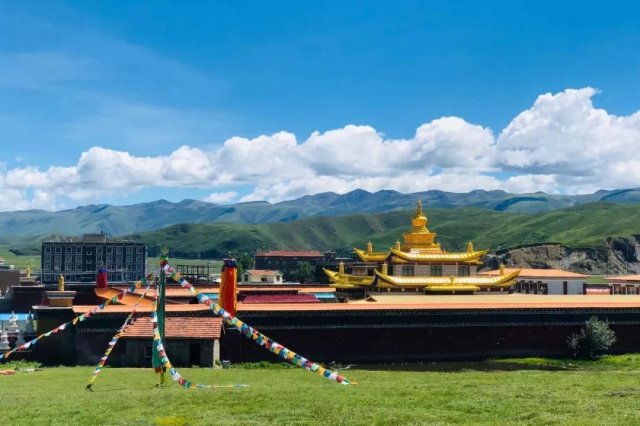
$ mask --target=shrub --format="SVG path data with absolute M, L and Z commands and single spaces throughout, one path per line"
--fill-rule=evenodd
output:
M 572 352 L 574 357 L 584 359 L 595 359 L 606 352 L 616 341 L 615 333 L 609 326 L 608 322 L 598 320 L 597 317 L 591 317 L 586 323 L 584 328 L 578 334 L 574 333 L 567 338 L 567 345 Z

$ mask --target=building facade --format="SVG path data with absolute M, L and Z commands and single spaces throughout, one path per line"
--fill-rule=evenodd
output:
M 283 284 L 283 272 L 276 270 L 264 270 L 250 269 L 243 272 L 241 279 L 241 283 L 246 284 Z
M 300 262 L 308 262 L 314 267 L 321 263 L 335 262 L 336 253 L 330 251 L 326 252 L 314 251 L 259 251 L 255 256 L 255 269 L 262 270 L 273 270 L 277 269 L 283 273 L 284 279 L 288 281 L 294 279 L 294 273 Z
M 42 275 L 41 279 L 43 284 L 56 284 L 61 274 L 67 282 L 95 282 L 97 271 L 102 265 L 108 269 L 108 282 L 123 282 L 140 280 L 145 275 L 146 251 L 146 246 L 142 243 L 126 240 L 110 239 L 104 234 L 92 234 L 77 238 L 70 238 L 44 241 L 42 245 L 41 262 Z
M 576 273 L 559 269 L 512 268 L 505 268 L 505 273 L 511 273 L 515 271 L 520 271 L 514 289 L 515 293 L 559 295 L 568 295 L 587 294 L 587 280 L 591 277 L 588 275 Z M 491 271 L 481 272 L 480 275 L 491 276 L 499 276 L 500 270 L 493 270 Z

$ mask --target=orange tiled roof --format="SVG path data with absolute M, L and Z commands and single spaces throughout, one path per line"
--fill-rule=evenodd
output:
M 264 252 L 258 252 L 255 256 L 272 257 L 322 257 L 325 255 L 318 251 L 277 251 L 279 250 L 271 251 Z
M 247 273 L 254 275 L 260 275 L 273 276 L 275 275 L 282 274 L 280 271 L 276 270 L 266 270 L 251 269 L 244 271 Z
M 627 275 L 625 276 L 608 276 L 605 278 L 609 281 L 636 281 L 640 282 L 640 275 Z
M 219 339 L 221 335 L 222 323 L 221 318 L 209 317 L 167 317 L 165 324 L 165 339 Z M 150 317 L 138 317 L 128 326 L 123 334 L 123 337 L 136 338 L 152 338 L 152 325 Z
M 558 269 L 546 269 L 524 268 L 505 268 L 505 275 L 515 271 L 520 270 L 518 278 L 561 278 L 576 279 L 589 278 L 589 275 L 586 275 Z M 477 273 L 480 275 L 486 275 L 495 276 L 500 275 L 500 270 L 492 270 Z

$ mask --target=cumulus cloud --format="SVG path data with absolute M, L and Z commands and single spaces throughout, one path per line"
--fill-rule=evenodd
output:
M 185 145 L 167 154 L 143 157 L 124 151 L 95 146 L 82 153 L 76 165 L 43 170 L 30 166 L 9 169 L 0 168 L 0 186 L 5 201 L 11 201 L 13 209 L 34 208 L 54 208 L 60 196 L 82 202 L 113 193 L 128 193 L 150 187 L 189 187 L 215 190 L 203 200 L 216 203 L 230 202 L 240 197 L 237 187 L 254 188 L 239 201 L 266 200 L 274 202 L 326 191 L 342 193 L 358 188 L 369 190 L 392 189 L 407 192 L 435 189 L 464 192 L 480 188 L 521 192 L 584 193 L 600 189 L 638 186 L 640 182 L 640 150 L 633 147 L 640 147 L 640 112 L 620 117 L 594 107 L 592 99 L 598 92 L 592 87 L 539 96 L 531 107 L 517 115 L 497 136 L 489 128 L 470 123 L 459 117 L 445 117 L 420 125 L 411 139 L 391 139 L 370 126 L 348 125 L 339 129 L 313 133 L 305 140 L 299 141 L 294 134 L 283 131 L 254 138 L 233 137 L 211 150 Z M 227 192 L 214 191 L 221 188 L 233 188 Z
M 235 191 L 229 191 L 225 192 L 215 192 L 210 194 L 206 197 L 201 200 L 204 201 L 216 204 L 223 204 L 228 203 L 236 198 L 239 194 Z

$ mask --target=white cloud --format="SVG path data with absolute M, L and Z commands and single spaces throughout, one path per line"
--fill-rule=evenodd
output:
M 215 190 L 203 200 L 222 204 L 238 198 L 242 201 L 259 200 L 278 201 L 326 191 L 342 193 L 358 188 L 373 191 L 387 189 L 410 192 L 432 189 L 461 192 L 477 189 L 503 189 L 512 192 L 584 193 L 603 188 L 640 187 L 640 112 L 621 117 L 593 107 L 592 98 L 598 91 L 590 88 L 540 95 L 532 107 L 517 115 L 497 137 L 489 128 L 469 123 L 459 117 L 445 117 L 420 125 L 412 139 L 388 139 L 373 127 L 350 125 L 322 133 L 314 132 L 305 140 L 299 141 L 294 134 L 283 131 L 254 138 L 232 137 L 211 150 L 184 144 L 170 153 L 143 157 L 124 151 L 95 146 L 82 153 L 76 165 L 43 170 L 30 166 L 0 169 L 0 189 L 4 190 L 5 209 L 20 209 L 41 206 L 55 207 L 61 198 L 90 201 L 103 195 L 128 194 L 149 187 L 189 187 Z M 240 186 L 252 188 L 248 194 L 239 196 Z M 225 192 L 215 191 L 221 188 L 232 188 Z
M 215 192 L 202 199 L 202 201 L 208 202 L 216 204 L 225 204 L 235 199 L 239 194 L 235 191 L 229 191 L 225 192 Z

